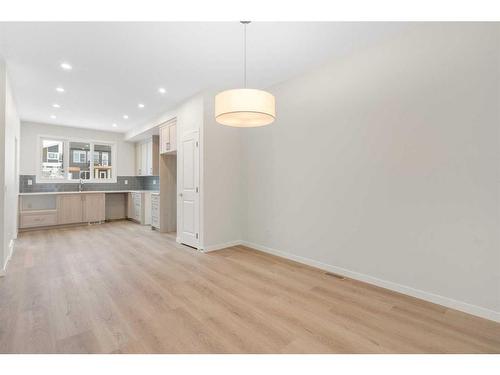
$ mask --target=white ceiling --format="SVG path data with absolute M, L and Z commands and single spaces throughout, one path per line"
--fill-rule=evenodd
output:
M 212 88 L 230 88 L 242 85 L 243 39 L 243 28 L 238 22 L 230 23 L 219 22 L 191 23 L 168 22 L 164 23 L 0 23 L 0 54 L 6 60 L 21 120 L 123 132 L 143 123 L 172 108 L 178 103 L 201 90 Z M 401 29 L 404 25 L 394 23 L 251 23 L 247 30 L 248 86 L 263 88 L 287 79 L 315 66 L 375 43 Z M 74 68 L 70 71 L 63 71 L 59 66 L 61 62 L 69 62 Z M 60 85 L 67 91 L 61 95 L 54 90 Z M 161 95 L 156 91 L 160 87 L 166 88 L 167 94 Z M 138 103 L 145 103 L 145 109 L 138 109 Z M 53 103 L 61 105 L 60 109 L 51 108 Z M 130 117 L 127 121 L 122 118 L 125 113 Z M 112 128 L 111 123 L 116 123 L 118 127 Z M 52 114 L 58 117 L 51 120 Z

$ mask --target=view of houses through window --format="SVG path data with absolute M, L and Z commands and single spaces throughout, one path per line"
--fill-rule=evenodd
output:
M 63 181 L 80 180 L 89 180 L 94 182 L 104 180 L 108 182 L 115 179 L 113 168 L 112 158 L 115 148 L 115 144 L 108 144 L 100 142 L 47 139 L 41 139 L 41 161 L 39 177 L 42 180 L 48 180 L 52 181 L 57 180 Z M 70 156 L 65 158 L 65 154 Z

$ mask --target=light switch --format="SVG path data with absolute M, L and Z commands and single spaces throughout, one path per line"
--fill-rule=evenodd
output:
M 127 185 L 128 185 L 128 180 L 124 180 L 124 184 Z
M 30 179 L 28 180 L 27 181 L 27 185 L 31 185 L 30 186 L 33 184 L 31 179 Z
M 153 180 L 153 185 L 156 185 L 156 180 Z

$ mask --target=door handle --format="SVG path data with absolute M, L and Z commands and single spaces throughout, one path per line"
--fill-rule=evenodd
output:
M 179 197 L 183 197 L 183 194 L 181 193 L 179 193 Z

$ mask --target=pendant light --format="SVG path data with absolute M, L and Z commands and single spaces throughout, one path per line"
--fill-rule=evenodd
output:
M 255 127 L 264 126 L 272 123 L 275 119 L 275 99 L 273 95 L 266 91 L 255 89 L 246 88 L 247 79 L 246 74 L 246 27 L 251 21 L 240 21 L 244 26 L 244 88 L 227 90 L 216 95 L 215 100 L 215 119 L 219 124 L 235 127 Z

